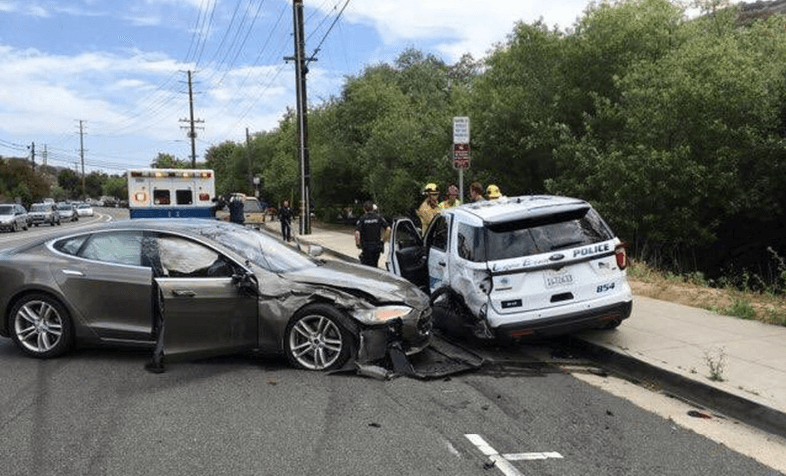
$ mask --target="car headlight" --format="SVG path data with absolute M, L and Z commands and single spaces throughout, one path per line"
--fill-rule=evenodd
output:
M 384 306 L 367 309 L 359 309 L 352 312 L 353 317 L 365 324 L 378 324 L 387 322 L 394 319 L 402 318 L 409 314 L 414 309 L 410 307 L 402 305 L 395 305 L 393 306 Z

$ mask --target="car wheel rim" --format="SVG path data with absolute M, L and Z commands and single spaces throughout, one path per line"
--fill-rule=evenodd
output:
M 15 333 L 20 343 L 27 349 L 36 353 L 44 353 L 56 346 L 61 339 L 63 326 L 62 317 L 52 305 L 43 301 L 32 301 L 25 304 L 20 308 L 15 317 Z
M 340 329 L 332 320 L 324 316 L 312 315 L 298 320 L 293 326 L 289 335 L 289 347 L 295 360 L 304 367 L 311 370 L 321 370 L 331 367 L 340 357 L 344 343 Z

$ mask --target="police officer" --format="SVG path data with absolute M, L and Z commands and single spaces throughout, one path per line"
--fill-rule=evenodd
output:
M 370 201 L 364 202 L 364 209 L 366 213 L 360 217 L 356 224 L 355 238 L 356 244 L 361 250 L 360 260 L 362 264 L 374 267 L 378 267 L 378 260 L 380 255 L 384 248 L 383 234 L 389 230 L 389 226 L 386 220 L 374 209 L 374 204 Z
M 230 218 L 231 223 L 244 224 L 244 205 L 243 198 L 238 195 L 233 195 L 228 205 L 229 208 Z

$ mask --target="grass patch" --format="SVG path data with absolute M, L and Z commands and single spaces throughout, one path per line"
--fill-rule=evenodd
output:
M 641 262 L 633 261 L 628 268 L 629 281 L 635 294 L 694 307 L 706 309 L 717 313 L 774 325 L 786 326 L 786 296 L 779 292 L 742 291 L 726 282 L 711 286 L 701 273 L 693 273 L 686 275 L 679 275 L 661 272 Z

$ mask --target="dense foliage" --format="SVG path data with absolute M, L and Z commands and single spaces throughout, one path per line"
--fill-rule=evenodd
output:
M 465 114 L 471 119 L 472 168 L 464 174 L 465 192 L 470 181 L 498 184 L 506 195 L 549 193 L 577 196 L 592 201 L 638 257 L 682 271 L 734 272 L 743 266 L 766 278 L 777 280 L 777 258 L 786 248 L 784 224 L 786 169 L 784 165 L 786 121 L 786 23 L 780 15 L 742 25 L 735 8 L 706 11 L 703 17 L 687 21 L 682 7 L 665 0 L 634 0 L 592 5 L 570 31 L 553 30 L 541 23 L 521 24 L 480 63 L 467 56 L 454 65 L 412 49 L 403 52 L 394 64 L 376 64 L 346 79 L 341 94 L 309 112 L 309 136 L 312 194 L 320 219 L 334 219 L 340 209 L 371 197 L 387 215 L 405 214 L 420 203 L 423 184 L 434 181 L 444 190 L 459 177 L 451 167 L 452 117 Z M 294 114 L 289 113 L 276 130 L 255 135 L 250 144 L 221 144 L 207 157 L 221 157 L 227 191 L 248 186 L 248 146 L 252 147 L 252 174 L 263 177 L 263 194 L 275 201 L 300 197 Z

